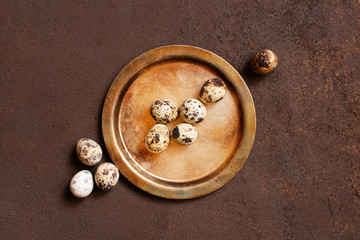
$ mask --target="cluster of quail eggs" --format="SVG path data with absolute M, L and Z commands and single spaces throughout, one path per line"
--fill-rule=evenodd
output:
M 177 143 L 183 145 L 189 145 L 196 141 L 197 137 L 197 132 L 194 124 L 202 122 L 205 118 L 207 114 L 205 104 L 215 103 L 223 99 L 226 93 L 226 85 L 220 78 L 211 78 L 204 83 L 200 91 L 199 100 L 195 99 L 186 99 L 178 110 L 175 104 L 168 100 L 162 99 L 157 100 L 150 105 L 150 114 L 157 123 L 150 128 L 147 133 L 144 142 L 147 149 L 153 153 L 159 153 L 165 150 L 170 145 L 170 136 Z M 175 121 L 180 116 L 184 122 L 176 125 L 170 132 L 166 124 Z
M 82 163 L 88 166 L 94 166 L 98 164 L 101 160 L 102 156 L 102 150 L 99 144 L 92 140 L 87 138 L 81 138 L 77 143 L 76 148 L 76 152 L 79 159 Z M 94 175 L 95 182 L 98 188 L 103 191 L 107 191 L 114 187 L 117 183 L 119 178 L 119 173 L 118 169 L 114 164 L 106 162 L 99 165 Z M 75 174 L 70 183 L 70 191 L 75 197 L 82 198 L 89 196 L 93 189 L 93 176 L 90 171 L 86 170 L 82 170 Z
M 226 85 L 221 79 L 213 78 L 206 81 L 200 90 L 199 99 L 186 99 L 178 110 L 175 104 L 168 100 L 160 99 L 153 102 L 150 108 L 151 115 L 157 123 L 150 128 L 145 138 L 144 142 L 147 149 L 153 153 L 160 153 L 170 145 L 170 135 L 176 143 L 183 145 L 189 145 L 196 141 L 197 137 L 197 132 L 194 124 L 202 122 L 207 114 L 206 108 L 204 104 L 209 104 L 218 102 L 223 99 L 226 93 Z M 77 156 L 82 163 L 88 166 L 95 166 L 101 161 L 102 155 L 102 150 L 99 144 L 92 140 L 87 138 L 82 138 L 77 142 L 76 149 Z M 101 163 L 98 167 L 94 175 L 95 182 L 98 188 L 103 191 L 108 191 L 116 185 L 120 176 L 118 168 L 113 163 Z M 70 185 L 70 191 L 75 197 L 82 198 L 89 196 L 93 189 L 93 176 L 91 172 L 87 170 L 82 170 L 75 174 L 71 180 Z M 251 70 L 256 73 L 263 74 L 267 74 L 271 72 L 276 68 L 278 61 L 276 54 L 270 50 L 261 50 L 254 55 L 251 62 Z M 184 122 L 176 125 L 170 132 L 166 124 L 177 120 L 179 115 Z

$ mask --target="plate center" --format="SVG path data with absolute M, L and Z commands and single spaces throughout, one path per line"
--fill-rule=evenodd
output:
M 179 108 L 186 99 L 193 98 L 198 99 L 200 90 L 205 81 L 214 77 L 221 78 L 216 71 L 207 65 L 190 61 L 172 60 L 156 64 L 146 69 L 138 75 L 125 94 L 121 105 L 119 119 L 120 132 L 128 152 L 136 164 L 154 176 L 168 181 L 181 182 L 193 181 L 204 177 L 216 171 L 225 163 L 230 160 L 238 146 L 241 135 L 241 112 L 237 97 L 231 86 L 227 84 L 228 90 L 224 98 L 219 103 L 205 105 L 207 109 L 207 116 L 203 122 L 194 125 L 198 133 L 198 138 L 193 144 L 186 146 L 180 145 L 171 140 L 168 149 L 158 154 L 150 153 L 144 145 L 144 139 L 149 128 L 157 122 L 150 115 L 150 106 L 156 99 L 167 99 L 173 101 Z M 177 124 L 183 122 L 180 116 L 177 121 L 167 124 L 169 131 Z

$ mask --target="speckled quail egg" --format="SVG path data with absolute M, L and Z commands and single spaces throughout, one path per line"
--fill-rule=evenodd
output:
M 149 130 L 145 138 L 144 142 L 146 147 L 150 152 L 155 153 L 159 153 L 165 150 L 168 146 L 170 142 L 169 133 L 169 131 L 166 125 L 162 124 L 154 124 Z
M 70 190 L 73 195 L 78 198 L 84 198 L 88 196 L 92 192 L 93 188 L 93 178 L 91 172 L 87 170 L 82 170 L 75 174 L 71 180 L 70 185 Z
M 195 127 L 190 124 L 186 123 L 183 123 L 176 125 L 172 130 L 171 134 L 175 142 L 176 142 L 183 145 L 188 145 L 193 143 L 197 138 L 197 132 Z
M 221 100 L 222 100 L 226 93 L 226 87 L 225 82 L 218 78 L 213 78 L 208 80 L 207 80 L 202 87 L 200 91 L 200 97 L 199 95 L 200 100 L 204 103 L 215 103 Z
M 119 179 L 119 174 L 120 176 L 118 169 L 114 164 L 106 162 L 99 165 L 95 173 L 95 182 L 99 189 L 103 191 L 107 191 L 114 187 L 117 183 Z
M 180 114 L 183 120 L 188 123 L 198 123 L 203 121 L 206 116 L 207 112 L 205 107 L 203 103 L 198 100 L 194 99 L 189 99 L 185 101 L 181 107 L 180 112 Z
M 257 52 L 252 59 L 251 64 L 251 70 L 256 73 L 263 74 L 267 74 L 271 72 L 276 68 L 278 61 L 278 59 L 276 55 L 273 51 L 269 50 L 262 50 L 258 52 Z
M 98 144 L 94 141 L 88 138 L 81 138 L 77 143 L 76 148 L 76 152 L 79 159 L 82 163 L 88 166 L 93 166 L 97 164 L 101 161 L 102 155 L 102 150 L 99 144 Z
M 176 105 L 170 101 L 169 100 L 159 99 L 152 103 L 150 110 L 151 115 L 157 122 L 162 123 L 168 123 L 176 120 L 177 119 L 179 114 Z

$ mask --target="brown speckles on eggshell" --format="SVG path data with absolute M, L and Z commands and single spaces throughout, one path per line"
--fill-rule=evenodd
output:
M 116 172 L 113 172 L 112 174 L 112 178 L 115 179 L 117 176 Z
M 176 120 L 177 119 L 179 114 L 177 108 L 175 104 L 168 100 L 163 99 L 159 99 L 152 103 L 150 107 L 150 113 L 154 120 L 160 123 L 169 123 Z
M 207 112 L 205 106 L 199 100 L 193 99 L 189 99 L 185 101 L 184 102 L 180 109 L 181 110 L 180 114 L 183 120 L 188 123 L 198 123 L 202 121 L 206 116 Z
M 169 131 L 166 125 L 162 124 L 154 124 L 149 130 L 145 138 L 144 143 L 146 147 L 150 152 L 155 153 L 159 153 L 165 150 L 168 146 L 170 142 L 169 133 Z
M 97 164 L 101 161 L 102 155 L 102 150 L 99 144 L 92 140 L 87 138 L 81 138 L 77 143 L 76 148 L 76 152 L 79 159 L 82 163 L 89 166 L 93 166 Z
M 117 168 L 114 164 L 110 163 L 104 163 L 100 165 L 99 166 L 95 173 L 95 182 L 99 189 L 103 191 L 106 191 L 112 188 L 117 184 L 119 177 L 119 172 Z
M 213 84 L 215 85 L 213 86 L 221 87 L 225 86 L 224 82 L 218 78 L 213 78 L 211 79 Z
M 278 59 L 276 55 L 273 51 L 269 50 L 261 50 L 255 54 L 251 61 L 251 70 L 256 73 L 261 74 L 267 74 L 271 72 L 276 68 L 278 61 Z
M 200 91 L 200 95 L 199 96 L 200 100 L 204 103 L 214 103 L 220 101 L 225 96 L 226 92 L 226 86 L 223 80 L 222 80 L 218 78 L 214 78 L 207 80 L 203 85 Z
M 195 127 L 190 124 L 186 123 L 182 123 L 175 126 L 172 131 L 172 136 L 174 141 L 180 144 L 184 145 L 188 145 L 194 142 L 197 138 L 197 132 Z
M 196 122 L 197 123 L 199 123 L 203 121 L 204 119 L 203 118 L 199 118 Z

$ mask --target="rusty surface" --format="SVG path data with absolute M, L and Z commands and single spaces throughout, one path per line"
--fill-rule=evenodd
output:
M 359 147 L 360 143 L 360 73 L 358 57 L 360 53 L 360 5 L 358 1 L 282 1 L 275 1 L 134 1 L 1 1 L 1 15 L 0 148 L 1 152 L 0 239 L 7 239 L 204 239 L 359 239 L 360 179 Z M 257 134 L 252 151 L 245 165 L 233 179 L 218 191 L 198 199 L 180 201 L 158 198 L 143 192 L 122 177 L 115 188 L 105 194 L 97 189 L 85 200 L 74 199 L 68 189 L 69 181 L 76 172 L 86 168 L 94 173 L 95 168 L 82 165 L 76 158 L 75 145 L 80 138 L 87 137 L 96 140 L 105 149 L 101 131 L 101 111 L 107 89 L 120 70 L 135 57 L 150 49 L 169 44 L 185 44 L 199 46 L 220 55 L 237 69 L 246 81 L 253 96 L 257 113 Z M 272 49 L 277 55 L 279 63 L 274 72 L 266 76 L 255 75 L 248 71 L 250 58 L 260 49 Z M 111 161 L 105 151 L 103 161 Z

